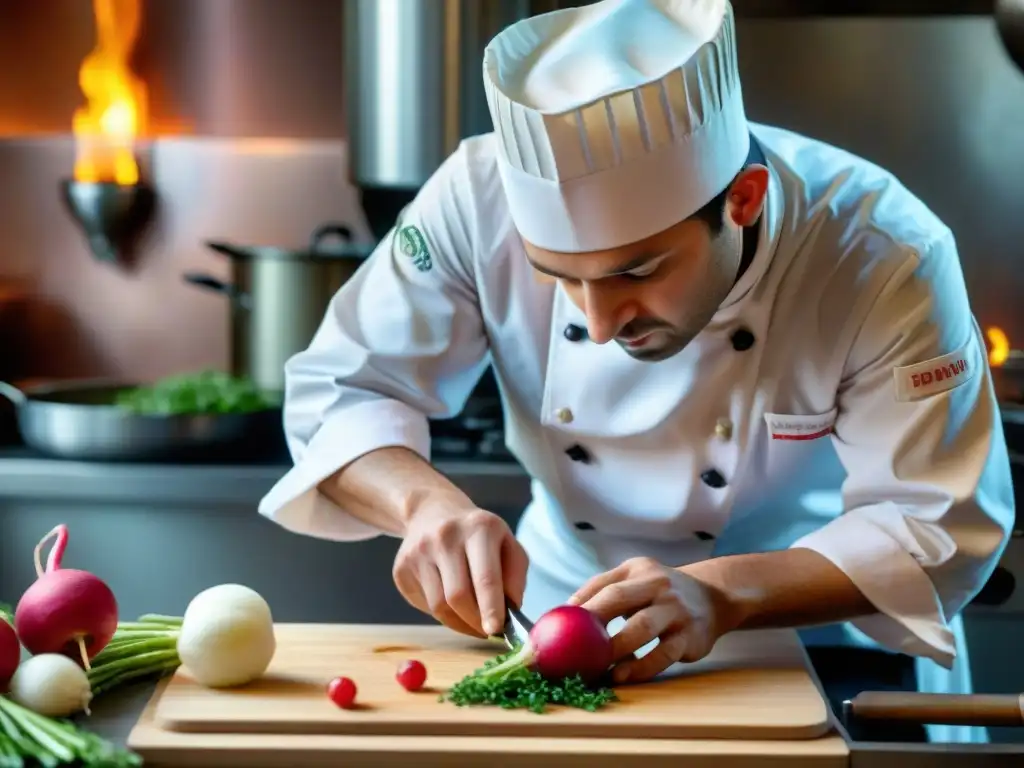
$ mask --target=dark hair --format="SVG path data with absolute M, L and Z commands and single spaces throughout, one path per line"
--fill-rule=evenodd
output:
M 732 182 L 730 182 L 730 185 L 709 202 L 690 217 L 693 220 L 701 221 L 707 225 L 713 238 L 719 235 L 724 225 L 724 220 L 725 206 L 728 192 Z
M 689 218 L 703 222 L 708 226 L 712 237 L 716 237 L 721 231 L 724 225 L 724 218 L 726 202 L 729 189 L 733 184 L 731 180 L 728 186 Z M 762 164 L 766 162 L 762 151 L 755 138 L 751 134 L 748 155 L 744 164 L 743 169 L 753 164 Z

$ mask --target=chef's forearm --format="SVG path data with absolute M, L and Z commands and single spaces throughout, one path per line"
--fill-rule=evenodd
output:
M 420 511 L 435 505 L 472 508 L 474 503 L 462 491 L 415 452 L 401 447 L 386 447 L 366 453 L 320 483 L 319 490 L 340 508 L 363 522 L 395 535 L 402 537 L 411 518 Z
M 808 549 L 794 548 L 780 551 L 720 557 L 682 567 L 683 572 L 713 587 L 723 598 L 725 630 L 767 628 L 793 628 L 836 623 L 875 613 L 875 608 L 844 573 L 819 553 Z

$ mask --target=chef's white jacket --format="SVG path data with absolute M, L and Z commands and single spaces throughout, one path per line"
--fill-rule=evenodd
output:
M 961 610 L 986 582 L 1005 546 L 1015 512 L 1008 457 L 983 339 L 969 305 L 954 236 L 938 218 L 886 171 L 839 149 L 777 128 L 753 125 L 771 171 L 758 253 L 705 330 L 679 354 L 658 364 L 633 360 L 616 343 L 597 345 L 567 329 L 587 323 L 557 284 L 539 280 L 528 263 L 502 193 L 492 134 L 467 139 L 425 184 L 396 227 L 337 294 L 309 348 L 288 361 L 285 426 L 295 466 L 264 498 L 259 511 L 293 532 L 348 542 L 380 535 L 317 493 L 318 482 L 370 450 L 402 445 L 429 459 L 428 418 L 457 415 L 488 363 L 492 363 L 503 396 L 507 445 L 533 479 L 533 499 L 517 531 L 532 561 L 525 609 L 535 615 L 563 599 L 587 578 L 632 556 L 646 555 L 675 566 L 725 554 L 799 547 L 814 549 L 844 571 L 878 609 L 877 615 L 805 634 L 807 641 L 864 644 L 920 656 L 923 690 L 969 690 L 964 658 L 954 667 Z

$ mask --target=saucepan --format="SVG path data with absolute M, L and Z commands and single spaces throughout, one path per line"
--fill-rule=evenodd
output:
M 0 381 L 0 394 L 15 404 L 17 429 L 26 446 L 49 456 L 66 459 L 89 461 L 124 461 L 217 460 L 279 454 L 285 449 L 280 405 L 269 405 L 236 412 L 175 412 L 167 413 L 139 412 L 119 403 L 125 397 L 147 389 L 135 384 L 97 379 L 58 382 L 22 388 Z
M 234 244 L 220 241 L 207 241 L 206 246 L 231 260 L 231 280 L 225 281 L 205 273 L 186 273 L 183 279 L 192 285 L 219 293 L 229 300 L 231 373 L 247 377 L 263 388 L 281 391 L 284 387 L 284 366 L 289 358 L 307 347 L 318 329 L 330 301 L 343 283 L 351 277 L 371 251 L 371 247 L 354 243 L 352 230 L 344 224 L 328 223 L 314 230 L 308 248 L 291 249 L 268 246 Z

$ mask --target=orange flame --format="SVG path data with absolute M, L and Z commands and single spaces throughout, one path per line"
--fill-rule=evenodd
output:
M 134 139 L 145 130 L 147 95 L 145 84 L 131 72 L 129 65 L 130 56 L 138 35 L 141 19 L 140 0 L 93 0 L 97 32 L 97 45 L 83 61 L 79 70 L 79 83 L 87 104 L 74 113 L 72 126 L 77 148 L 74 179 L 87 182 L 115 182 L 120 185 L 132 185 L 138 183 L 139 171 L 134 154 Z
M 1010 344 L 1007 334 L 1000 328 L 996 326 L 992 326 L 986 329 L 986 336 L 989 348 L 988 354 L 989 362 L 992 367 L 1002 366 L 1009 357 L 1010 349 Z

